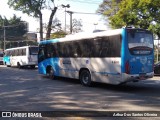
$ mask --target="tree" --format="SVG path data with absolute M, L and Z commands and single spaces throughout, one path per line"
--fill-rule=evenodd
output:
M 60 25 L 62 25 L 60 20 L 57 18 L 55 18 L 52 22 L 51 30 L 54 31 L 62 31 L 62 26 Z M 44 24 L 44 28 L 47 32 L 48 25 L 46 24 Z
M 9 41 L 12 42 L 16 41 L 20 41 L 24 39 L 25 39 L 24 36 L 27 32 L 28 31 L 28 27 L 27 22 L 21 20 L 21 17 L 17 17 L 16 15 L 12 15 L 14 16 L 12 17 L 9 19 L 8 19 L 5 17 L 0 16 L 0 36 L 1 44 L 3 43 L 4 37 L 5 37 L 7 43 Z M 4 30 L 5 32 L 5 36 L 4 35 Z M 2 45 L 0 46 L 2 47 Z
M 133 25 L 136 27 L 138 27 L 151 30 L 159 37 L 160 37 L 159 35 L 160 27 L 156 27 L 160 25 L 160 15 L 159 17 L 160 11 L 160 7 L 159 0 L 124 0 L 119 1 L 121 2 L 117 2 L 117 11 L 111 15 L 107 15 L 103 13 L 109 13 L 109 9 L 107 9 L 103 7 L 103 12 L 99 13 L 107 17 L 108 17 L 109 23 L 110 24 L 112 28 L 119 28 L 125 26 Z M 110 1 L 114 3 L 115 0 L 112 0 Z M 101 5 L 100 8 L 98 9 L 101 9 Z M 107 0 L 103 0 L 105 1 Z
M 61 21 L 57 18 L 56 18 L 51 22 L 53 22 L 51 28 L 51 30 L 55 33 L 52 33 L 50 38 L 52 39 L 65 37 L 67 34 L 67 33 L 62 30 L 62 26 Z M 46 27 L 46 26 L 45 25 L 45 27 Z
M 0 16 L 0 27 L 1 25 L 0 30 L 0 38 L 3 39 L 4 37 L 4 26 L 5 28 L 5 34 L 6 40 L 11 40 L 13 41 L 18 39 L 19 41 L 21 37 L 22 39 L 25 33 L 26 34 L 28 30 L 27 22 L 21 20 L 21 17 L 17 17 L 16 15 L 12 15 L 14 16 L 8 20 L 5 16 L 4 18 Z
M 75 33 L 82 32 L 82 26 L 83 28 L 82 21 L 81 19 L 77 20 L 78 19 L 73 19 L 72 22 L 72 33 Z M 67 29 L 70 29 L 71 25 L 67 25 Z
M 52 34 L 51 35 L 52 40 L 53 39 L 58 38 L 62 38 L 66 36 L 67 34 L 63 31 L 58 31 Z
M 39 33 L 40 31 L 40 38 L 42 41 L 43 37 L 43 21 L 42 16 L 43 18 L 42 11 L 43 9 L 47 8 L 51 10 L 50 18 L 49 19 L 47 31 L 46 38 L 49 39 L 50 37 L 51 28 L 53 16 L 54 16 L 57 10 L 57 6 L 56 8 L 54 5 L 54 0 L 8 0 L 8 2 L 9 6 L 14 8 L 15 10 L 22 11 L 24 13 L 28 14 L 30 16 L 37 18 L 39 18 L 40 28 Z M 47 2 L 49 3 L 47 6 Z M 53 6 L 49 6 L 52 4 Z
M 72 22 L 72 31 L 73 33 L 77 33 L 82 31 L 82 27 L 83 27 L 81 19 L 77 20 L 78 19 L 73 19 Z
M 119 9 L 118 4 L 121 3 L 119 2 L 123 0 L 103 0 L 102 4 L 100 4 L 98 9 L 97 12 L 97 13 L 101 14 L 106 17 L 110 17 L 114 15 L 118 12 Z

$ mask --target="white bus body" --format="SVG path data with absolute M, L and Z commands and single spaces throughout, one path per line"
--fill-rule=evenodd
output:
M 20 47 L 8 49 L 11 50 L 10 63 L 11 66 L 19 67 L 20 68 L 24 66 L 31 66 L 33 68 L 37 65 L 37 61 L 38 47 L 36 46 L 23 46 L 25 47 Z

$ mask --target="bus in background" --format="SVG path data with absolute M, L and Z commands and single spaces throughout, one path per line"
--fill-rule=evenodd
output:
M 0 63 L 2 66 L 3 62 L 3 57 L 4 53 L 2 52 L 0 52 Z
M 11 66 L 14 66 L 20 68 L 24 67 L 25 66 L 31 66 L 31 68 L 35 68 L 35 67 L 37 64 L 37 58 L 38 50 L 38 46 L 22 46 L 24 47 L 19 47 L 7 49 L 3 52 L 5 53 L 3 60 L 5 61 L 3 61 L 5 65 L 13 67 Z
M 94 33 L 88 34 L 71 35 L 67 37 L 63 38 L 41 41 L 39 45 L 38 60 L 38 69 L 40 74 L 50 75 L 48 76 L 53 79 L 55 75 L 56 76 L 80 79 L 81 83 L 86 86 L 90 86 L 92 82 L 97 82 L 113 84 L 119 84 L 126 83 L 130 81 L 136 82 L 142 80 L 153 77 L 154 73 L 153 71 L 154 61 L 154 54 L 153 35 L 150 31 L 142 29 L 134 28 L 123 28 L 121 29 L 111 30 Z
M 11 50 L 10 49 L 6 49 L 4 52 L 3 63 L 5 65 L 8 67 L 10 66 L 10 55 L 11 51 L 10 53 Z

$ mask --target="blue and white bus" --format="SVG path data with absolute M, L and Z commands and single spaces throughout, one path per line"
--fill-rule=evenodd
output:
M 97 82 L 113 84 L 118 84 L 125 83 L 131 81 L 138 81 L 153 77 L 154 73 L 153 71 L 154 61 L 154 52 L 153 35 L 150 31 L 142 29 L 130 28 L 123 28 L 121 29 L 111 30 L 94 33 L 88 34 L 81 34 L 66 36 L 65 38 L 61 38 L 49 40 L 41 41 L 39 45 L 38 62 L 38 69 L 40 74 L 49 75 L 49 77 L 53 79 L 55 75 L 56 76 L 66 77 L 71 78 L 80 79 L 81 83 L 86 86 L 90 86 L 92 82 Z
M 10 62 L 11 50 L 10 49 L 6 49 L 4 52 L 3 63 L 5 65 L 8 67 L 10 66 Z
M 11 48 L 5 50 L 4 53 L 5 53 L 3 59 L 4 65 L 10 66 L 13 67 L 11 66 L 15 67 L 13 66 L 20 68 L 24 67 L 25 66 L 32 66 L 30 67 L 35 68 L 35 66 L 36 66 L 38 62 L 37 58 L 38 52 L 38 46 L 25 46 L 21 47 Z

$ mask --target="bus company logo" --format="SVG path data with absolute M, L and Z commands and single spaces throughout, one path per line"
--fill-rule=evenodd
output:
M 89 64 L 89 60 L 86 60 L 86 64 Z
M 2 117 L 11 117 L 11 112 L 2 112 Z
M 143 65 L 147 63 L 147 57 L 144 57 L 140 58 L 140 61 Z

